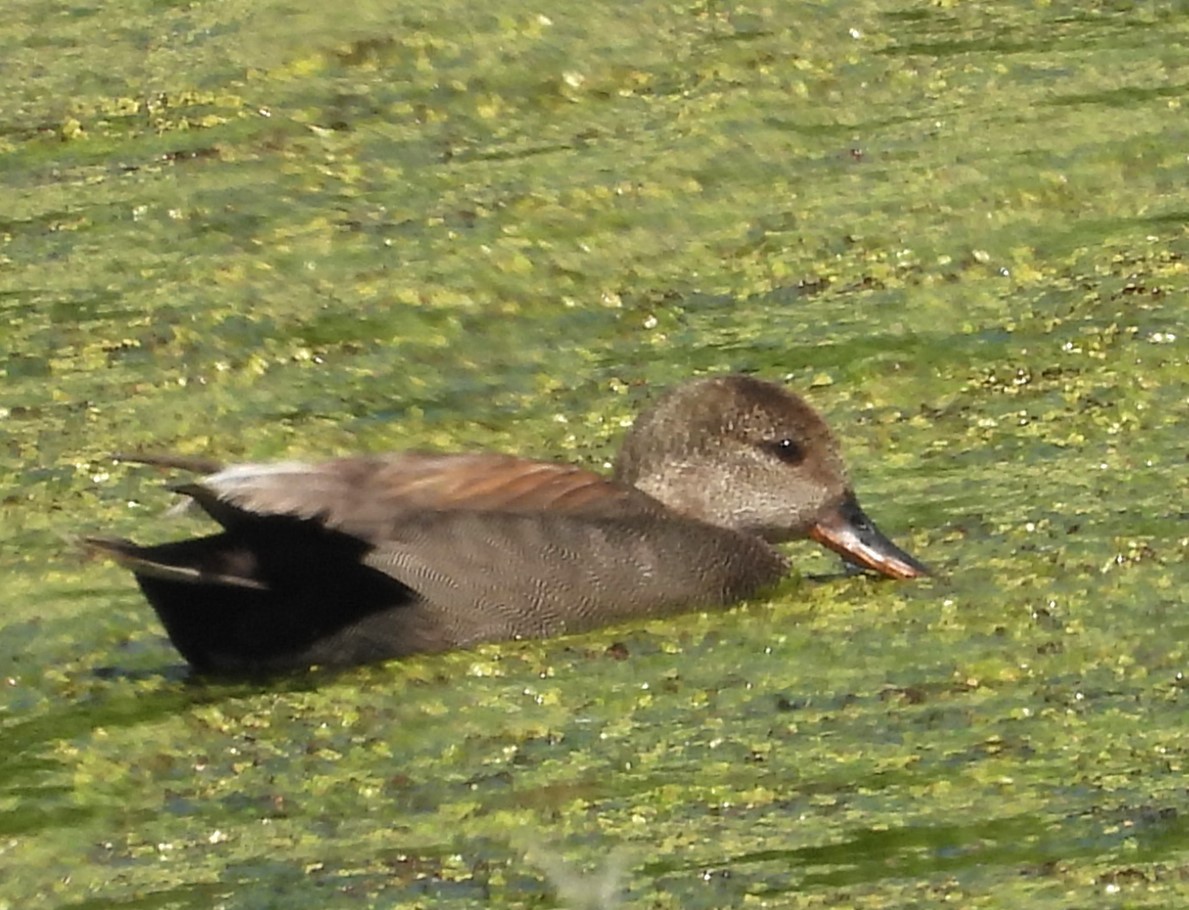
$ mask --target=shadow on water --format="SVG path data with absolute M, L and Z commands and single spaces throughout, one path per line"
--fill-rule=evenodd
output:
M 251 696 L 263 691 L 294 693 L 315 689 L 329 674 L 318 671 L 266 680 L 250 679 L 212 681 L 192 675 L 187 667 L 175 665 L 161 671 L 122 670 L 106 666 L 83 674 L 92 681 L 121 686 L 121 691 L 97 692 L 81 700 L 64 698 L 57 707 L 30 718 L 0 725 L 3 747 L 0 753 L 0 795 L 17 799 L 19 808 L 0 814 L 0 836 L 13 836 L 73 825 L 108 811 L 101 804 L 82 808 L 72 804 L 77 785 L 57 782 L 69 763 L 52 755 L 54 744 L 84 739 L 98 730 L 125 729 L 151 725 L 202 706 Z M 126 686 L 139 683 L 152 685 L 155 681 L 163 687 L 156 691 L 126 692 Z
M 212 882 L 197 882 L 120 899 L 94 896 L 68 904 L 59 904 L 61 910 L 145 910 L 157 910 L 161 908 L 206 910 L 234 897 L 236 889 L 236 883 Z

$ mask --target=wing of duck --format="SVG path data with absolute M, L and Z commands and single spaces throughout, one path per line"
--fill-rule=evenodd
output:
M 600 517 L 663 513 L 663 507 L 649 496 L 579 467 L 496 454 L 440 455 L 410 452 L 384 456 L 354 457 L 315 463 L 297 461 L 232 465 L 195 481 L 176 485 L 174 489 L 192 498 L 215 520 L 229 530 L 263 516 L 286 515 L 373 542 L 384 540 L 393 527 L 408 520 L 412 514 L 443 512 L 535 514 L 548 513 Z

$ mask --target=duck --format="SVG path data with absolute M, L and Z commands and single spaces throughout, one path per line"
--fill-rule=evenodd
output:
M 442 454 L 419 451 L 230 465 L 183 456 L 142 454 L 118 459 L 192 471 L 200 476 L 171 486 L 220 527 L 212 534 L 144 546 L 119 538 L 89 536 L 82 544 L 130 570 L 177 651 L 199 674 L 260 674 L 357 665 L 508 640 L 555 637 L 644 617 L 725 607 L 759 596 L 791 572 L 790 561 L 775 545 L 807 537 L 837 552 L 851 566 L 897 580 L 926 576 L 929 568 L 888 539 L 859 506 L 834 434 L 808 402 L 782 385 L 741 373 L 689 379 L 661 395 L 630 427 L 608 476 L 574 465 L 487 452 Z

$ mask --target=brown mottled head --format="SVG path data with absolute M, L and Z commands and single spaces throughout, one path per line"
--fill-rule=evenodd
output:
M 717 525 L 777 542 L 806 536 L 839 553 L 845 561 L 898 579 L 930 574 L 926 567 L 883 535 L 861 508 L 849 482 L 836 439 L 821 418 L 806 402 L 780 386 L 745 376 L 729 375 L 698 380 L 676 387 L 640 417 L 627 436 L 616 465 L 615 479 L 647 492 L 675 511 Z
M 624 443 L 615 467 L 615 479 L 640 488 L 673 509 L 708 522 L 779 541 L 808 536 L 821 513 L 846 497 L 850 485 L 837 442 L 823 420 L 805 401 L 778 385 L 742 375 L 725 375 L 682 384 L 665 395 L 636 421 Z

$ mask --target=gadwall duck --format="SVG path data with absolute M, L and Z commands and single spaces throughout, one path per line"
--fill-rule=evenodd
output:
M 212 471 L 199 480 L 175 486 L 223 528 L 210 536 L 142 547 L 121 539 L 87 538 L 84 543 L 131 570 L 178 650 L 197 671 L 249 673 L 350 665 L 507 639 L 555 636 L 632 618 L 730 604 L 755 595 L 785 576 L 789 563 L 771 544 L 807 536 L 838 552 L 849 562 L 897 579 L 927 575 L 927 568 L 887 539 L 862 511 L 848 481 L 835 437 L 811 406 L 780 386 L 744 375 L 696 379 L 670 390 L 635 422 L 619 453 L 611 480 L 583 468 L 498 454 L 427 454 L 414 452 L 225 467 L 173 456 L 132 456 L 127 460 Z

